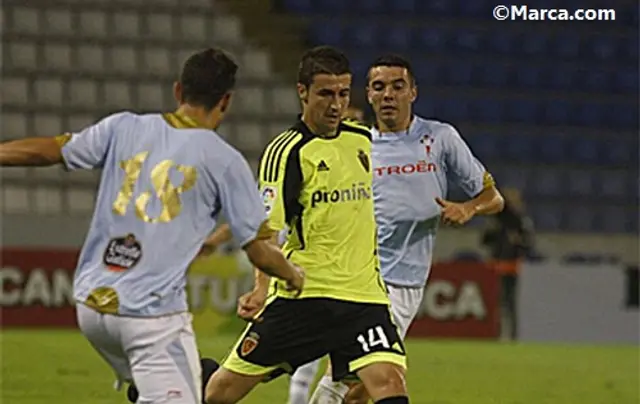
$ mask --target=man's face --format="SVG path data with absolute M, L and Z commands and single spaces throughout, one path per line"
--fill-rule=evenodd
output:
M 310 117 L 311 121 L 321 133 L 332 132 L 336 130 L 344 113 L 350 102 L 350 91 L 352 78 L 351 74 L 336 75 L 324 74 L 319 74 L 314 76 L 312 83 L 308 87 L 298 83 L 298 89 L 299 95 L 303 103 L 303 108 L 306 115 Z
M 417 96 L 417 90 L 411 77 L 407 69 L 400 67 L 379 66 L 372 68 L 369 72 L 369 80 L 367 88 L 368 101 L 372 106 L 377 118 L 389 127 L 393 127 L 404 121 L 411 113 L 411 107 Z

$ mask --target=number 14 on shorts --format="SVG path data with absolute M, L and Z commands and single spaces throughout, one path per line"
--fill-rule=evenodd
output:
M 372 348 L 374 348 L 379 345 L 386 349 L 391 349 L 388 338 L 387 337 L 382 326 L 378 325 L 367 330 L 367 332 L 357 336 L 357 341 L 362 345 L 362 350 L 366 353 L 371 352 Z

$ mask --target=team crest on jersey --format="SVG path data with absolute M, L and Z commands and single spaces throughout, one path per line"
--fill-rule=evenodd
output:
M 370 163 L 368 155 L 361 149 L 359 149 L 358 152 L 358 158 L 360 162 L 364 169 L 368 172 L 370 171 Z
M 241 344 L 240 351 L 241 356 L 246 356 L 252 352 L 258 346 L 259 340 L 259 335 L 254 332 L 250 332 L 244 339 Z
M 120 272 L 128 270 L 138 264 L 142 256 L 142 249 L 141 245 L 133 234 L 129 234 L 125 236 L 112 239 L 109 242 L 103 256 L 103 262 L 109 269 L 116 272 Z
M 271 211 L 276 200 L 277 192 L 275 188 L 267 186 L 262 188 L 261 194 L 266 213 L 269 214 Z
M 434 141 L 434 138 L 429 136 L 430 135 L 424 135 L 422 139 L 421 138 L 421 143 L 425 146 L 425 150 L 427 155 L 430 155 L 432 146 Z

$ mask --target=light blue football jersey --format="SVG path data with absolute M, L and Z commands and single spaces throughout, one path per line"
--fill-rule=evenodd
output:
M 435 201 L 435 197 L 446 198 L 448 180 L 456 183 L 471 197 L 476 196 L 485 188 L 493 185 L 493 179 L 470 150 L 454 127 L 448 124 L 415 116 L 408 131 L 393 133 L 381 133 L 373 128 L 372 162 L 374 169 L 374 196 L 376 220 L 378 225 L 378 242 L 382 276 L 387 283 L 398 286 L 413 287 L 422 287 L 426 284 L 431 266 L 436 234 L 440 218 L 440 207 Z
M 121 315 L 147 317 L 160 316 L 188 310 L 186 294 L 186 272 L 206 238 L 214 230 L 219 213 L 227 219 L 236 240 L 243 246 L 255 238 L 266 217 L 254 176 L 245 158 L 213 131 L 199 128 L 193 120 L 177 113 L 140 115 L 126 112 L 114 114 L 78 133 L 68 135 L 62 150 L 65 165 L 69 170 L 103 168 L 93 217 L 77 266 L 74 279 L 74 298 L 102 312 Z

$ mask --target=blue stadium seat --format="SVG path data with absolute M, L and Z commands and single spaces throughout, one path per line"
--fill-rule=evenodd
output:
M 446 31 L 433 27 L 426 27 L 418 30 L 416 34 L 417 38 L 416 39 L 417 45 L 419 49 L 426 53 L 433 52 L 440 52 L 448 50 L 450 41 Z
M 504 102 L 500 100 L 482 99 L 482 100 L 473 100 L 473 107 L 471 111 L 473 117 L 487 123 L 503 123 L 505 114 L 505 109 Z
M 486 162 L 493 161 L 502 157 L 501 149 L 501 145 L 503 141 L 503 136 L 498 135 L 491 133 L 477 133 L 469 136 L 465 136 L 465 140 L 468 144 L 472 151 L 481 161 Z
M 352 3 L 355 3 L 353 8 L 359 12 L 357 13 L 362 13 L 371 14 L 384 12 L 386 7 L 384 0 L 359 0 L 357 1 L 351 0 Z M 348 3 L 345 0 L 344 3 Z
M 406 27 L 402 26 L 394 26 L 384 30 L 382 37 L 383 44 L 392 49 L 396 52 L 403 52 L 410 48 L 411 44 L 412 34 L 410 29 Z
M 488 40 L 488 50 L 496 53 L 503 54 L 509 54 L 513 53 L 516 49 L 517 43 L 516 45 L 515 37 L 506 32 L 500 31 L 494 31 L 489 35 Z
M 516 79 L 517 85 L 522 87 L 529 88 L 539 88 L 541 84 L 544 80 L 540 68 L 533 66 L 523 65 L 516 70 Z
M 629 38 L 628 38 L 625 45 L 626 45 L 626 55 L 625 55 L 628 60 L 637 64 L 639 51 L 638 49 L 640 46 L 637 36 Z
M 479 68 L 480 80 L 483 84 L 494 87 L 504 87 L 508 86 L 509 82 L 509 69 L 504 64 L 496 63 L 488 63 L 483 65 Z
M 519 162 L 526 162 L 535 161 L 534 138 L 532 135 L 521 135 L 518 134 L 514 135 L 505 136 L 506 144 L 506 157 L 507 159 Z
M 367 75 L 369 64 L 370 66 L 371 60 L 367 56 L 359 55 L 356 57 L 350 59 L 350 65 L 355 83 L 356 80 L 366 80 L 363 78 Z
M 601 151 L 604 164 L 611 166 L 618 166 L 627 167 L 633 165 L 634 160 L 634 156 L 637 156 L 637 148 L 634 148 L 633 142 L 622 139 L 617 139 L 607 139 L 603 142 L 605 146 Z
M 563 174 L 559 169 L 547 168 L 537 168 L 534 172 L 532 187 L 536 195 L 547 197 L 557 197 L 562 194 L 564 185 Z
M 620 69 L 614 74 L 615 82 L 615 89 L 620 92 L 637 93 L 639 86 L 639 74 L 637 69 L 633 68 L 627 69 Z
M 573 34 L 564 34 L 564 35 L 557 37 L 553 41 L 555 44 L 555 52 L 558 57 L 565 59 L 575 59 L 579 57 L 580 51 L 580 36 Z
M 563 225 L 563 213 L 561 205 L 553 204 L 533 204 L 532 209 L 532 215 L 536 228 L 536 229 L 544 231 L 557 231 L 562 229 Z
M 590 56 L 591 56 L 599 60 L 606 61 L 616 58 L 617 54 L 616 45 L 617 41 L 611 38 L 607 37 L 596 37 L 589 40 L 590 45 Z
M 377 28 L 373 25 L 369 23 L 361 23 L 359 24 L 355 24 L 349 28 L 349 44 L 355 48 L 368 49 L 373 49 L 377 44 Z
M 443 120 L 448 121 L 457 122 L 455 121 L 466 120 L 469 118 L 469 108 L 470 110 L 469 101 L 465 98 L 461 99 L 457 98 L 447 98 L 441 101 L 442 109 L 442 116 Z
M 625 170 L 611 170 L 603 171 L 605 170 L 599 172 L 598 178 L 600 194 L 605 198 L 621 201 L 625 200 L 626 196 L 628 195 L 627 191 L 628 185 L 628 178 L 625 174 Z
M 511 102 L 507 104 L 507 113 L 510 118 L 511 119 L 516 122 L 533 124 L 538 122 L 541 106 L 539 102 L 534 100 L 524 99 L 518 102 Z
M 632 226 L 631 222 L 632 218 L 631 216 L 638 216 L 636 215 L 628 215 L 628 212 L 621 206 L 603 205 L 599 212 L 599 222 L 600 227 L 604 232 L 617 233 L 626 233 Z
M 559 134 L 553 135 L 543 135 L 536 137 L 536 142 L 538 145 L 536 148 L 538 155 L 537 159 L 541 162 L 551 164 L 561 164 L 566 162 L 566 155 L 572 146 L 572 141 L 570 137 Z
M 584 79 L 584 83 L 586 90 L 596 92 L 608 92 L 611 87 L 612 76 L 610 72 L 611 71 L 595 69 L 591 69 L 587 69 L 586 72 L 582 72 L 578 71 L 574 73 L 577 77 L 581 77 Z
M 328 23 L 325 22 L 321 23 L 312 24 L 309 35 L 310 35 L 310 42 L 315 45 L 323 44 L 337 46 L 343 45 L 344 39 L 344 35 L 343 28 L 336 23 Z
M 638 121 L 638 105 L 624 103 L 626 104 L 605 104 L 603 107 L 613 124 L 612 126 L 619 128 L 632 129 L 637 129 Z
M 606 115 L 604 110 L 601 105 L 597 104 L 587 103 L 581 103 L 583 104 L 578 104 L 574 114 L 572 116 L 571 123 L 581 126 L 599 126 L 606 121 Z
M 292 12 L 302 14 L 308 14 L 312 12 L 314 8 L 313 6 L 314 0 L 280 0 L 280 4 L 282 9 Z
M 504 170 L 501 173 L 501 178 L 496 180 L 500 187 L 511 187 L 516 188 L 522 190 L 530 188 L 531 174 L 531 170 L 520 165 L 514 165 L 512 166 L 506 166 Z
M 597 227 L 596 221 L 597 219 L 597 212 L 590 206 L 579 205 L 567 210 L 566 225 L 566 229 L 573 232 L 587 232 L 594 231 Z
M 422 0 L 416 3 L 417 9 L 420 13 L 427 14 L 431 16 L 449 16 L 455 14 L 455 2 L 448 0 Z
M 548 84 L 549 88 L 561 90 L 569 89 L 573 89 L 576 80 L 576 76 L 569 71 L 568 69 L 564 69 L 558 66 L 553 72 L 549 79 L 550 79 Z
M 420 2 L 420 0 L 387 0 L 387 9 L 391 10 L 394 13 L 414 13 L 417 8 L 416 4 Z
M 468 63 L 460 63 L 456 62 L 451 65 L 447 67 L 445 76 L 447 84 L 460 85 L 468 85 L 472 83 L 472 79 L 474 68 L 475 67 Z
M 471 17 L 485 17 L 487 12 L 490 8 L 490 6 L 487 6 L 487 2 L 482 0 L 459 0 L 457 9 L 460 10 L 460 14 L 464 16 Z
M 421 58 L 417 58 L 412 61 L 412 66 L 417 79 L 419 85 L 432 85 L 441 84 L 442 80 L 442 75 L 439 73 L 443 70 L 441 65 L 436 63 L 432 60 L 428 58 L 423 57 Z
M 526 34 L 523 38 L 521 45 L 521 50 L 524 54 L 529 55 L 545 55 L 548 51 L 547 49 L 549 45 L 549 39 L 544 33 L 538 32 Z
M 602 151 L 600 148 L 602 146 L 597 138 L 589 137 L 585 136 L 585 137 L 574 138 L 570 152 L 571 152 L 570 159 L 572 164 L 573 163 L 588 165 L 597 165 L 601 163 L 600 158 Z
M 347 1 L 341 0 L 314 0 L 315 5 L 317 11 L 321 11 L 326 14 L 332 14 L 346 11 L 351 4 L 352 3 Z
M 459 32 L 455 39 L 455 45 L 458 50 L 465 52 L 477 52 L 481 50 L 482 44 L 482 38 L 480 33 L 466 30 Z
M 590 170 L 574 169 L 567 172 L 567 188 L 568 192 L 571 196 L 582 197 L 588 197 L 595 194 L 594 174 Z
M 546 106 L 544 114 L 545 123 L 546 122 L 557 125 L 565 125 L 569 123 L 570 117 L 570 105 L 567 101 L 555 100 L 551 100 Z

